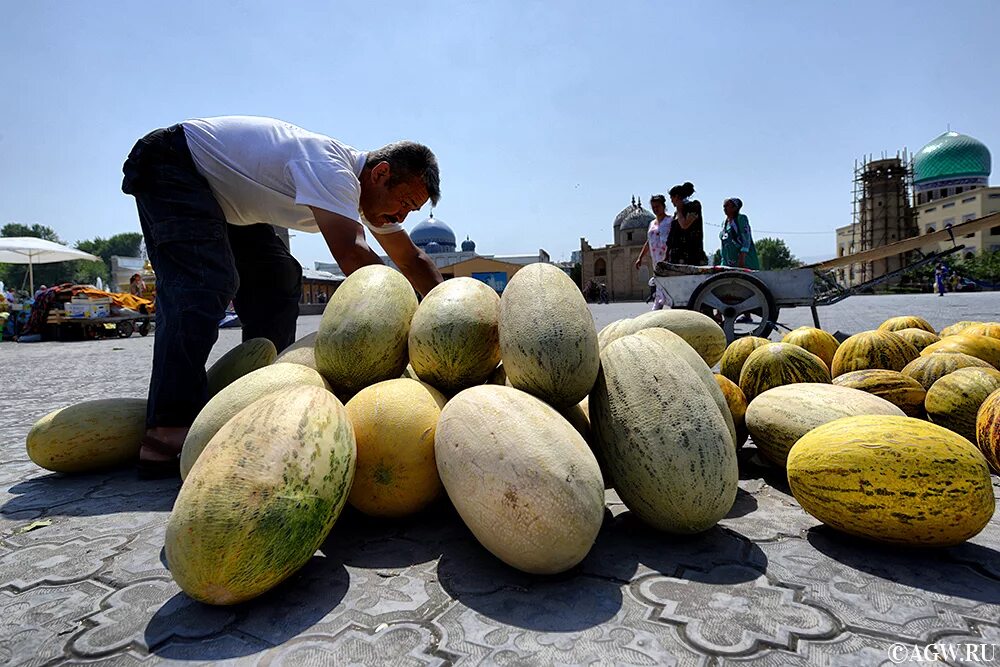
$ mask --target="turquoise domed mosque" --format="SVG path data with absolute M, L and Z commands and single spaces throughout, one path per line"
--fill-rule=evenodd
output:
M 957 194 L 980 187 L 988 187 L 988 181 L 991 171 L 991 155 L 988 147 L 975 138 L 952 131 L 947 131 L 926 144 L 914 155 L 913 162 L 914 189 L 918 206 L 928 202 Z

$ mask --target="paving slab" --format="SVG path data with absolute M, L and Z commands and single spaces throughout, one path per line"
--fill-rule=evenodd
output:
M 934 551 L 887 548 L 836 534 L 805 513 L 792 498 L 779 472 L 762 464 L 751 443 L 741 453 L 740 491 L 730 515 L 701 536 L 679 537 L 656 533 L 635 519 L 612 490 L 607 492 L 605 521 L 591 554 L 573 571 L 553 577 L 528 576 L 504 565 L 481 548 L 445 500 L 404 521 L 374 521 L 348 509 L 310 562 L 283 585 L 253 601 L 231 607 L 211 607 L 190 600 L 173 582 L 163 556 L 164 530 L 180 480 L 140 481 L 132 470 L 72 477 L 45 472 L 27 460 L 23 440 L 32 423 L 50 410 L 81 400 L 145 395 L 154 338 L 29 344 L 0 343 L 0 371 L 8 384 L 0 405 L 0 665 L 148 665 L 152 664 L 295 665 L 753 665 L 778 666 L 920 664 L 913 649 L 936 643 L 944 665 L 1000 664 L 1000 517 L 995 517 L 982 533 L 963 545 Z M 855 297 L 819 311 L 825 329 L 850 333 L 870 329 L 894 314 L 919 314 L 939 328 L 961 319 L 996 320 L 1000 315 L 1000 294 L 975 294 Z M 646 311 L 646 303 L 591 305 L 597 327 Z M 789 328 L 812 323 L 808 309 L 784 310 L 779 320 Z M 221 330 L 213 360 L 240 342 L 239 330 Z M 317 329 L 320 317 L 300 317 L 299 336 Z

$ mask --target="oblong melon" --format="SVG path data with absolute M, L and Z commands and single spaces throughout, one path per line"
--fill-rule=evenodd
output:
M 633 334 L 648 328 L 661 328 L 670 330 L 681 337 L 699 354 L 710 368 L 719 362 L 727 348 L 725 333 L 717 323 L 705 314 L 695 311 L 679 309 L 677 310 L 660 310 L 650 311 L 632 319 L 625 328 L 628 333 Z
M 960 333 L 963 335 L 975 335 L 986 336 L 1000 341 L 1000 322 L 988 322 L 986 323 L 975 324 L 964 329 Z
M 927 390 L 940 378 L 960 368 L 973 367 L 993 368 L 990 364 L 978 358 L 963 353 L 941 353 L 917 357 L 902 369 L 902 374 L 916 380 Z
M 607 325 L 598 332 L 598 342 L 601 350 L 610 342 L 624 335 L 628 335 L 629 324 L 632 318 L 626 318 L 614 321 Z
M 583 399 L 593 386 L 600 362 L 597 334 L 591 314 L 580 290 L 566 274 L 552 264 L 536 263 L 522 268 L 511 278 L 500 299 L 499 335 L 501 356 L 507 377 L 512 386 L 543 399 L 558 409 L 569 407 Z
M 963 353 L 980 359 L 988 363 L 995 368 L 1000 368 L 1000 341 L 986 336 L 976 335 L 967 335 L 963 333 L 943 338 L 939 341 L 928 346 L 919 353 L 923 356 L 938 353 Z
M 881 416 L 858 416 L 839 419 L 810 431 L 794 445 L 788 456 L 787 469 L 791 491 L 804 510 L 832 528 L 857 536 L 893 544 L 935 546 L 955 545 L 973 536 L 987 525 L 996 507 L 987 462 L 972 443 L 947 429 L 925 421 L 907 417 Z
M 894 332 L 899 330 L 912 328 L 924 330 L 930 333 L 936 334 L 934 327 L 924 318 L 917 316 L 899 316 L 888 319 L 880 324 L 877 330 Z
M 988 396 L 980 407 L 977 417 L 977 437 L 975 442 L 995 472 L 1000 473 L 1000 389 Z
M 915 328 L 907 328 L 893 331 L 899 336 L 912 345 L 919 351 L 934 343 L 939 341 L 940 337 L 934 333 Z
M 417 300 L 411 285 L 401 273 L 383 265 L 370 265 L 357 270 L 342 283 L 331 297 L 324 311 L 315 342 L 315 353 L 317 368 L 340 398 L 348 398 L 361 389 L 377 382 L 401 377 L 407 363 L 407 346 L 410 323 L 417 307 Z
M 896 405 L 876 396 L 853 388 L 823 383 L 801 383 L 792 385 L 784 385 L 763 392 L 750 402 L 746 414 L 746 425 L 759 451 L 769 460 L 779 466 L 785 466 L 789 451 L 796 441 L 814 428 L 843 417 L 862 415 L 879 415 L 906 416 Z
M 893 371 L 882 369 L 865 369 L 867 370 L 853 371 L 833 378 L 832 384 L 860 390 L 874 395 L 886 400 L 900 408 L 905 415 L 913 417 L 922 417 L 924 413 L 924 399 L 927 391 L 917 380 L 898 371 Z
M 789 332 L 783 337 L 781 342 L 797 345 L 816 355 L 826 364 L 828 368 L 832 366 L 833 359 L 840 344 L 832 334 L 814 327 L 803 326 Z
M 303 384 L 327 388 L 326 382 L 318 372 L 306 366 L 285 362 L 258 369 L 236 380 L 210 399 L 194 420 L 185 438 L 180 459 L 180 475 L 184 479 L 209 442 L 223 426 L 245 408 L 259 399 L 286 388 Z
M 316 370 L 316 363 L 314 349 L 317 332 L 313 332 L 303 337 L 296 341 L 286 349 L 279 353 L 274 363 L 293 363 L 305 366 Z
M 781 385 L 808 382 L 830 382 L 830 372 L 823 360 L 801 347 L 787 343 L 771 343 L 753 351 L 747 358 L 742 368 L 739 385 L 747 400 L 752 402 L 755 397 L 768 390 Z
M 357 461 L 355 475 L 348 502 L 363 513 L 378 517 L 401 517 L 420 511 L 440 495 L 442 487 L 434 457 L 434 440 L 436 426 L 446 399 L 438 390 L 426 383 L 406 378 L 383 381 L 361 390 L 345 405 L 354 430 L 357 447 Z
M 733 421 L 736 434 L 736 443 L 737 449 L 741 448 L 746 442 L 749 435 L 745 421 L 745 415 L 747 407 L 747 400 L 739 386 L 721 374 L 715 374 L 715 378 L 727 402 Z
M 976 421 L 978 412 L 982 404 L 991 393 L 1000 388 L 1000 372 L 992 368 L 967 367 L 958 369 L 940 378 L 927 390 L 925 404 L 928 419 L 963 436 L 972 442 L 976 442 Z
M 346 502 L 354 475 L 356 451 L 354 436 L 345 408 L 333 394 L 320 387 L 298 385 L 261 398 L 237 414 L 215 435 L 189 473 L 177 497 L 167 525 L 164 551 L 170 571 L 178 585 L 193 599 L 210 604 L 228 605 L 251 599 L 272 588 L 301 568 L 322 544 Z
M 84 473 L 133 463 L 138 460 L 141 440 L 145 434 L 146 412 L 146 399 L 116 398 L 92 400 L 61 408 L 47 414 L 33 425 L 26 438 L 26 448 L 29 458 L 37 465 L 47 470 L 64 473 Z
M 873 330 L 856 334 L 843 341 L 838 349 L 831 366 L 831 372 L 833 377 L 852 371 L 870 369 L 880 369 L 901 371 L 905 365 L 920 355 L 917 349 L 893 332 L 884 330 Z
M 237 379 L 255 370 L 272 364 L 278 356 L 275 346 L 268 338 L 255 338 L 243 342 L 227 352 L 221 357 L 207 370 L 208 388 L 209 399 Z
M 720 361 L 720 373 L 738 386 L 742 369 L 747 358 L 755 349 L 772 343 L 768 339 L 750 336 L 735 339 L 726 349 Z
M 613 485 L 627 507 L 643 521 L 657 529 L 680 534 L 697 533 L 713 526 L 730 511 L 735 500 L 738 477 L 735 445 L 716 403 L 705 386 L 690 370 L 690 366 L 674 353 L 646 336 L 626 336 L 609 344 L 601 354 L 601 371 L 590 397 L 590 418 L 598 448 L 611 476 Z
M 604 485 L 597 461 L 581 435 L 557 411 L 539 399 L 515 388 L 493 385 L 481 385 L 461 391 L 443 408 L 435 435 L 435 454 L 440 477 L 455 508 L 478 541 L 489 551 L 509 565 L 529 573 L 550 574 L 566 571 L 584 559 L 595 541 L 604 516 Z
M 942 329 L 938 334 L 942 338 L 960 333 L 965 329 L 973 325 L 980 324 L 984 322 L 976 321 L 959 321 Z
M 481 281 L 471 278 L 459 277 L 443 282 L 430 290 L 418 307 L 410 324 L 408 343 L 410 364 L 419 378 L 444 392 L 451 393 L 487 381 L 500 362 L 499 323 L 500 298 L 496 291 Z

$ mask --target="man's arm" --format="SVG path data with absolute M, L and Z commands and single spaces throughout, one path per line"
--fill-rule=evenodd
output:
M 374 264 L 382 264 L 381 260 L 367 244 L 363 226 L 359 223 L 344 216 L 328 211 L 310 206 L 319 228 L 333 256 L 344 275 L 348 276 L 361 267 Z
M 403 230 L 387 234 L 375 234 L 376 239 L 418 292 L 425 296 L 434 287 L 444 281 L 443 277 L 432 260 L 420 249 L 414 245 L 407 233 Z

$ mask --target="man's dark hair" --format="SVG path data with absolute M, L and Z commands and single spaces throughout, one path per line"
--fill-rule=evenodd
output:
M 390 177 L 386 186 L 390 187 L 415 178 L 419 179 L 425 187 L 432 205 L 437 205 L 440 197 L 440 180 L 438 163 L 434 154 L 427 146 L 411 141 L 398 141 L 369 152 L 367 158 L 367 166 L 372 167 L 383 161 L 388 163 L 390 168 Z

